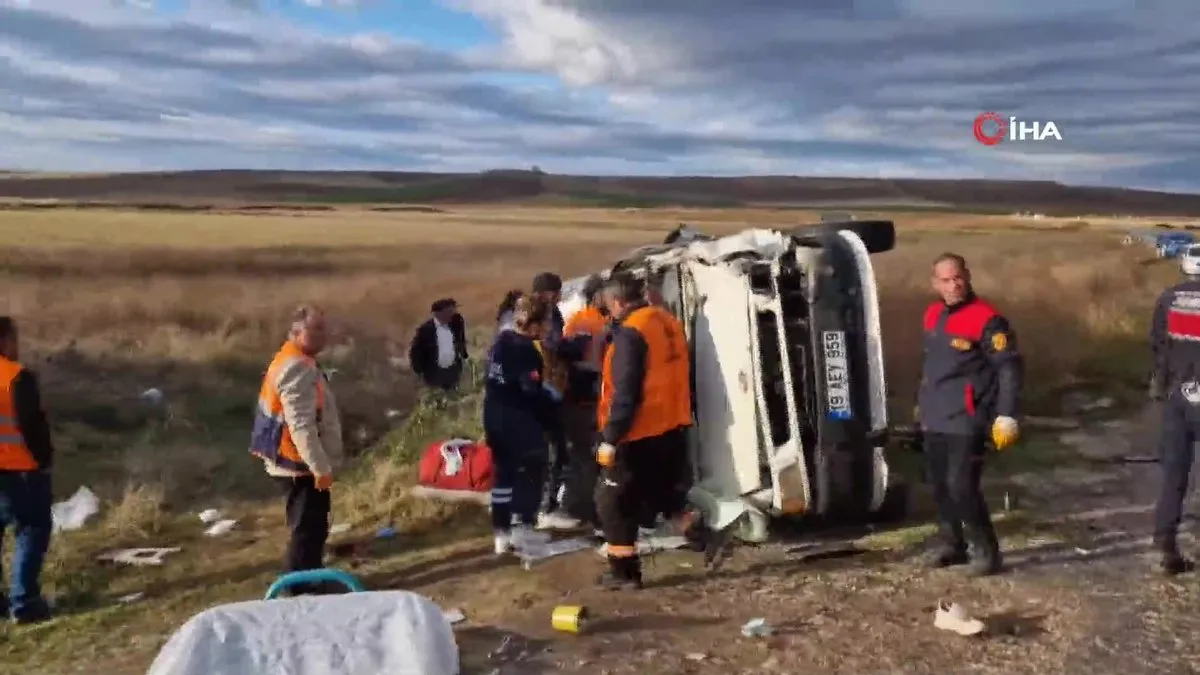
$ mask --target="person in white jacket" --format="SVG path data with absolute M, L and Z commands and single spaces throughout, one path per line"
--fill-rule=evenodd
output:
M 290 534 L 285 560 L 286 572 L 321 568 L 328 534 L 331 502 L 330 491 L 336 471 L 343 458 L 342 431 L 335 398 L 326 375 L 314 358 L 325 348 L 327 337 L 325 313 L 315 306 L 305 305 L 295 310 L 288 339 L 276 354 L 265 374 L 256 408 L 250 452 L 263 460 L 266 471 L 278 485 L 286 498 L 286 519 Z M 305 593 L 314 590 L 301 587 L 296 592 Z

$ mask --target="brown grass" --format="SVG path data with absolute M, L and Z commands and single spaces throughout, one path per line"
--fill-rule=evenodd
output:
M 155 214 L 118 212 L 8 211 L 0 222 L 0 314 L 13 314 L 21 326 L 26 362 L 40 370 L 60 452 L 57 481 L 60 499 L 86 483 L 106 502 L 98 524 L 56 540 L 47 583 L 64 607 L 81 612 L 57 632 L 10 636 L 0 660 L 72 664 L 98 648 L 111 672 L 140 672 L 164 633 L 161 611 L 174 623 L 219 598 L 254 597 L 273 573 L 281 535 L 272 489 L 245 453 L 246 415 L 263 366 L 281 340 L 288 311 L 299 302 L 314 301 L 328 308 L 339 330 L 325 361 L 341 372 L 335 379 L 353 449 L 363 449 L 387 434 L 386 451 L 360 463 L 337 496 L 335 519 L 365 533 L 392 521 L 414 537 L 457 513 L 457 509 L 414 502 L 403 492 L 412 475 L 403 460 L 419 445 L 453 427 L 474 427 L 474 398 L 445 414 L 418 407 L 415 383 L 402 362 L 410 334 L 435 297 L 454 296 L 482 341 L 501 295 L 546 268 L 570 276 L 601 268 L 633 246 L 656 242 L 681 219 L 718 234 L 756 225 L 810 223 L 816 215 L 787 211 L 512 209 L 461 208 L 445 213 L 385 213 L 345 210 L 294 215 Z M 970 259 L 978 289 L 1012 319 L 1028 362 L 1027 413 L 1054 413 L 1063 392 L 1079 386 L 1125 396 L 1139 391 L 1147 362 L 1144 333 L 1153 298 L 1174 274 L 1174 267 L 1147 259 L 1145 250 L 1124 248 L 1105 226 L 1047 221 L 1038 226 L 997 217 L 895 214 L 901 234 L 898 249 L 877 257 L 892 402 L 904 422 L 917 378 L 921 310 L 928 301 L 928 263 L 939 251 L 954 250 Z M 182 545 L 192 550 L 179 565 L 134 576 L 96 567 L 90 558 L 106 547 L 122 545 Z M 220 542 L 199 537 L 196 509 L 222 507 L 242 518 L 241 534 Z M 88 636 L 108 630 L 143 643 L 123 656 Z M 140 589 L 167 604 L 113 609 L 113 598 Z M 140 392 L 152 385 L 166 392 L 167 406 L 157 410 L 138 401 Z M 415 411 L 408 424 L 396 429 L 395 411 Z

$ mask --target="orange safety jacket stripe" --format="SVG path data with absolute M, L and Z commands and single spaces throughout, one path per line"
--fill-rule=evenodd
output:
M 573 315 L 564 328 L 564 337 L 573 337 L 586 334 L 592 336 L 584 353 L 584 359 L 579 364 L 597 372 L 601 370 L 604 354 L 607 344 L 606 338 L 608 327 L 606 319 L 596 307 L 589 305 L 580 310 Z
M 676 325 L 663 317 L 664 309 L 647 306 L 635 310 L 621 321 L 620 330 L 636 330 L 645 342 L 646 352 L 642 386 L 641 402 L 630 429 L 620 441 L 625 443 L 660 435 L 691 424 L 690 368 L 686 338 Z M 606 349 L 602 370 L 602 385 L 597 414 L 598 429 L 603 430 L 607 423 L 614 395 L 614 376 L 612 369 L 614 346 L 610 343 Z
M 293 342 L 289 340 L 281 348 L 272 361 L 264 377 L 255 413 L 250 452 L 254 455 L 271 462 L 284 469 L 312 473 L 301 456 L 293 440 L 285 418 L 282 400 L 276 384 L 280 369 L 295 359 L 302 359 L 313 367 L 317 367 L 315 359 L 307 355 Z M 317 376 L 317 417 L 319 422 L 324 408 L 325 398 L 324 377 Z
M 0 356 L 0 471 L 33 471 L 39 468 L 38 463 L 28 448 L 18 423 L 12 390 L 12 386 L 24 368 L 18 363 Z

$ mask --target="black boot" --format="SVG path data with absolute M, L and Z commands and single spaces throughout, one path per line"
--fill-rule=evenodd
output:
M 1161 555 L 1160 568 L 1163 573 L 1169 576 L 1173 576 L 1193 571 L 1195 567 L 1194 561 L 1184 557 L 1179 550 L 1174 537 L 1162 541 L 1159 545 Z
M 26 607 L 18 612 L 13 612 L 12 620 L 18 625 L 32 625 L 49 621 L 52 617 L 52 613 L 47 603 L 43 601 L 38 601 Z
M 990 521 L 973 533 L 974 547 L 969 575 L 973 577 L 984 577 L 999 574 L 1003 569 L 1003 561 L 998 541 Z
M 643 588 L 640 560 L 636 555 L 632 557 L 608 558 L 608 569 L 603 573 L 598 581 L 598 585 L 605 590 L 639 590 Z

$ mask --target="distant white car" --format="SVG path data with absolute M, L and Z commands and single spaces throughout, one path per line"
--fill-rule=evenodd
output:
M 1191 276 L 1200 276 L 1200 245 L 1188 246 L 1181 257 L 1181 269 L 1183 274 Z

